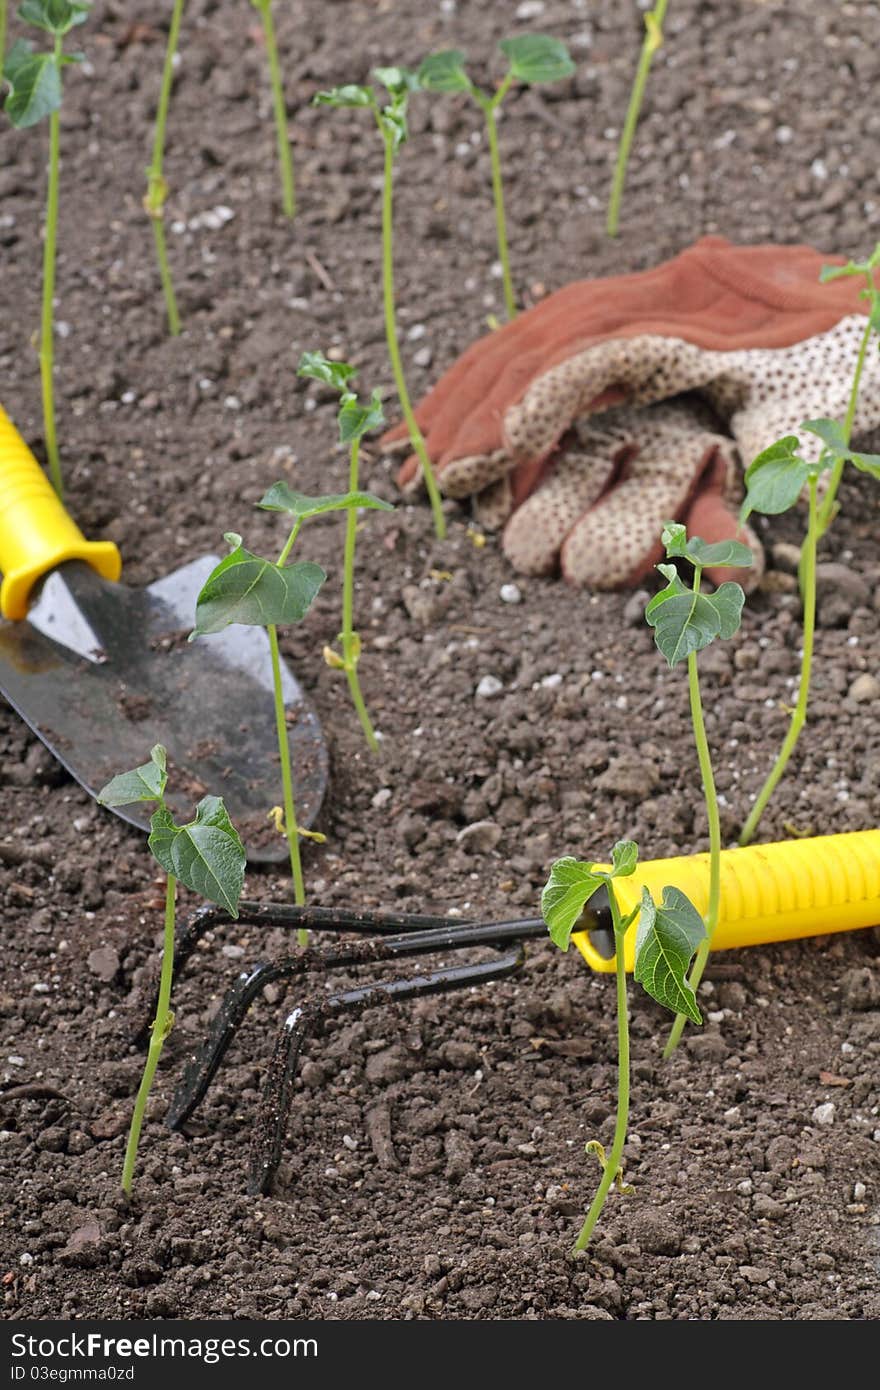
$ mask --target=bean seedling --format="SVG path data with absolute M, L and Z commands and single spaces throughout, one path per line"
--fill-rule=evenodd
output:
M 648 624 L 654 628 L 655 643 L 671 667 L 683 660 L 687 661 L 691 717 L 705 799 L 710 841 L 710 882 L 704 935 L 689 977 L 690 986 L 695 992 L 703 973 L 718 920 L 720 896 L 720 865 L 721 837 L 719 809 L 704 720 L 696 654 L 718 637 L 728 639 L 739 629 L 745 592 L 737 582 L 722 583 L 710 596 L 700 591 L 703 568 L 745 568 L 752 564 L 752 554 L 747 546 L 734 540 L 708 544 L 698 537 L 688 538 L 685 525 L 668 522 L 660 536 L 668 559 L 683 560 L 693 566 L 693 583 L 690 589 L 682 582 L 675 564 L 660 564 L 656 566 L 668 584 L 648 601 L 645 612 Z M 667 1059 L 677 1045 L 688 1017 L 685 1011 L 678 1012 L 663 1054 Z
M 445 50 L 426 57 L 418 71 L 419 85 L 425 90 L 441 93 L 467 93 L 482 110 L 485 120 L 490 157 L 498 250 L 507 318 L 512 320 L 516 315 L 516 303 L 510 266 L 501 164 L 497 130 L 497 114 L 511 86 L 516 82 L 529 86 L 549 84 L 571 76 L 576 68 L 565 45 L 553 37 L 536 34 L 501 40 L 499 46 L 508 63 L 508 70 L 492 95 L 475 85 L 465 70 L 465 54 L 457 50 Z
M 663 25 L 669 0 L 657 0 L 655 7 L 644 15 L 645 34 L 619 146 L 608 209 L 606 229 L 609 236 L 614 237 L 618 232 L 620 208 L 631 149 L 641 110 L 647 80 L 654 56 L 663 43 Z
M 842 278 L 865 276 L 866 286 L 861 295 L 869 301 L 869 311 L 857 358 L 847 409 L 842 428 L 842 436 L 847 449 L 854 424 L 861 380 L 872 333 L 880 336 L 880 291 L 875 274 L 880 268 L 880 242 L 865 262 L 849 262 L 844 266 L 825 266 L 820 275 L 820 282 L 825 283 Z M 828 487 L 819 511 L 818 522 L 820 539 L 828 528 L 837 510 L 836 496 L 846 459 L 839 451 L 835 456 Z
M 693 954 L 703 943 L 706 930 L 703 920 L 684 893 L 672 886 L 664 887 L 660 904 L 656 904 L 645 886 L 642 890 L 640 903 L 622 918 L 613 881 L 634 874 L 638 859 L 638 845 L 631 841 L 619 841 L 613 846 L 611 867 L 576 860 L 570 856 L 554 862 L 541 897 L 541 911 L 553 942 L 565 952 L 587 904 L 599 890 L 604 890 L 614 933 L 618 1042 L 618 1084 L 616 1122 L 610 1155 L 595 1139 L 586 1145 L 586 1152 L 597 1157 L 602 1171 L 600 1183 L 574 1246 L 572 1254 L 585 1250 L 613 1184 L 621 1194 L 633 1191 L 623 1181 L 622 1157 L 627 1132 L 630 1101 L 630 1046 L 625 954 L 625 935 L 638 915 L 634 978 L 650 996 L 666 1007 L 700 1025 L 702 1021 L 692 985 L 686 977 Z
M 122 1189 L 130 1195 L 142 1125 L 151 1088 L 164 1044 L 173 1027 L 174 1015 L 170 1008 L 175 946 L 175 906 L 178 881 L 237 918 L 246 862 L 244 847 L 220 797 L 205 796 L 198 804 L 193 822 L 178 827 L 164 799 L 167 776 L 166 749 L 158 744 L 152 748 L 149 762 L 112 778 L 98 794 L 99 805 L 122 806 L 138 802 L 157 802 L 150 824 L 149 848 L 166 875 L 164 934 L 157 1012 L 151 1026 L 147 1059 L 134 1107 L 123 1165 Z
M 296 211 L 293 167 L 287 131 L 287 117 L 272 9 L 272 0 L 250 0 L 261 16 L 268 59 L 282 191 L 282 202 L 285 215 L 292 219 Z
M 819 438 L 823 446 L 817 462 L 810 462 L 802 456 L 799 437 L 790 434 L 760 453 L 745 472 L 746 497 L 741 510 L 743 520 L 753 511 L 778 515 L 794 506 L 806 486 L 808 498 L 808 518 L 807 533 L 801 552 L 800 574 L 803 609 L 803 639 L 798 695 L 789 727 L 777 758 L 760 791 L 739 837 L 739 845 L 750 844 L 770 797 L 784 772 L 806 722 L 811 676 L 815 627 L 817 545 L 822 533 L 818 497 L 819 477 L 828 469 L 839 478 L 845 462 L 852 462 L 856 468 L 880 478 L 880 456 L 858 453 L 849 447 L 851 420 L 848 415 L 845 425 L 827 418 L 804 422 L 801 429 Z
M 303 522 L 316 516 L 348 508 L 384 508 L 388 505 L 364 492 L 311 497 L 295 492 L 282 480 L 272 486 L 257 505 L 265 510 L 283 512 L 292 527 L 276 563 L 256 555 L 243 548 L 241 535 L 230 532 L 224 534 L 231 551 L 209 575 L 196 601 L 196 625 L 189 640 L 221 630 L 232 624 L 266 627 L 270 647 L 277 739 L 283 790 L 283 829 L 288 845 L 296 905 L 305 906 L 306 898 L 299 843 L 301 836 L 323 840 L 323 836 L 301 829 L 297 824 L 284 703 L 277 626 L 303 621 L 326 578 L 325 570 L 311 561 L 287 562 Z M 301 929 L 298 934 L 299 945 L 307 945 L 308 933 Z
M 843 424 L 826 418 L 804 422 L 800 428 L 820 439 L 822 446 L 817 462 L 812 463 L 801 457 L 799 437 L 791 435 L 773 443 L 754 460 L 745 474 L 746 495 L 741 514 L 743 520 L 752 510 L 768 514 L 779 514 L 792 508 L 806 487 L 808 498 L 808 523 L 799 563 L 799 584 L 803 607 L 803 639 L 798 695 L 786 736 L 776 760 L 738 837 L 740 846 L 749 845 L 771 796 L 782 776 L 806 722 L 811 678 L 816 609 L 816 569 L 818 544 L 838 510 L 836 495 L 846 461 L 876 477 L 880 476 L 880 457 L 852 451 L 850 445 L 861 381 L 872 333 L 880 334 L 880 293 L 874 275 L 880 264 L 880 242 L 866 262 L 849 262 L 844 266 L 824 266 L 819 279 L 825 283 L 843 277 L 864 276 L 867 284 L 861 295 L 869 300 L 869 311 L 859 347 Z M 821 474 L 829 469 L 830 477 L 823 503 L 818 503 L 818 485 Z
M 165 300 L 169 331 L 173 337 L 180 334 L 180 319 L 168 260 L 164 226 L 164 208 L 168 193 L 168 186 L 163 174 L 166 127 L 184 0 L 174 0 L 166 48 L 155 124 L 151 163 L 147 171 L 147 191 L 144 197 L 143 206 L 151 222 L 161 282 Z
M 446 536 L 446 524 L 440 495 L 427 449 L 412 407 L 402 365 L 396 321 L 393 263 L 393 174 L 396 155 L 408 137 L 407 110 L 409 96 L 418 86 L 416 75 L 404 68 L 376 68 L 373 75 L 389 94 L 390 102 L 380 105 L 374 86 L 345 85 L 316 94 L 312 104 L 343 108 L 367 108 L 373 113 L 384 147 L 382 219 L 383 306 L 387 346 L 396 388 L 413 449 L 418 458 L 431 505 L 436 535 L 440 540 Z
M 355 374 L 355 368 L 346 363 L 330 361 L 319 353 L 304 353 L 299 365 L 298 375 L 319 381 L 340 392 L 341 397 L 338 423 L 341 443 L 349 445 L 349 495 L 357 495 L 359 490 L 359 458 L 361 442 L 365 434 L 382 426 L 384 420 L 379 393 L 374 391 L 367 405 L 362 405 L 347 384 Z M 361 691 L 357 668 L 361 653 L 361 640 L 353 625 L 354 589 L 354 568 L 358 517 L 356 508 L 350 505 L 347 509 L 344 555 L 342 628 L 338 639 L 343 647 L 341 657 L 330 647 L 324 648 L 324 659 L 330 667 L 345 671 L 351 696 L 367 742 L 372 752 L 378 752 L 378 743 Z M 393 511 L 393 506 L 374 497 L 372 506 Z
M 14 127 L 20 129 L 36 125 L 44 116 L 49 116 L 49 163 L 43 258 L 42 308 L 39 347 L 44 425 L 49 472 L 58 497 L 63 496 L 63 484 L 56 432 L 53 377 L 54 363 L 53 312 L 58 218 L 60 150 L 60 110 L 62 102 L 62 71 L 65 66 L 83 61 L 83 54 L 65 54 L 62 49 L 65 34 L 88 19 L 90 5 L 72 0 L 24 0 L 17 11 L 20 19 L 53 36 L 52 51 L 36 51 L 30 40 L 20 39 L 12 46 L 3 66 L 3 77 L 10 87 L 3 109 Z

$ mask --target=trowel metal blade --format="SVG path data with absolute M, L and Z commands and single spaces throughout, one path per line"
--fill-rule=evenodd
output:
M 156 742 L 166 746 L 169 762 L 168 804 L 178 817 L 191 818 L 195 803 L 205 794 L 221 795 L 253 862 L 279 862 L 287 857 L 287 845 L 270 820 L 271 809 L 282 801 L 268 637 L 263 629 L 237 626 L 188 643 L 198 594 L 218 559 L 206 555 L 141 590 L 105 581 L 79 560 L 62 564 L 45 579 L 25 621 L 0 623 L 0 692 L 80 784 L 94 796 L 112 776 L 144 762 Z M 282 679 L 298 822 L 306 828 L 314 822 L 327 784 L 327 752 L 318 718 L 291 672 L 282 664 Z M 137 804 L 116 811 L 127 822 L 147 830 L 153 806 Z

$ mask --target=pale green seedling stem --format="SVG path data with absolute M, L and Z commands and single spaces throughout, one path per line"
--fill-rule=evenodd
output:
M 53 314 L 55 279 L 59 194 L 60 144 L 60 108 L 51 112 L 49 119 L 49 157 L 47 203 L 43 263 L 43 289 L 39 356 L 41 373 L 42 397 L 47 456 L 52 484 L 59 498 L 63 498 L 63 485 L 56 433 L 53 374 L 54 358 Z M 60 71 L 63 40 L 62 35 L 54 35 L 54 57 Z
M 374 102 L 373 107 L 385 148 L 382 211 L 383 302 L 387 345 L 398 396 L 413 448 L 419 460 L 430 501 L 434 522 L 436 536 L 442 540 L 446 534 L 446 523 L 440 495 L 423 436 L 415 418 L 406 384 L 399 347 L 396 322 L 393 264 L 393 179 L 394 153 L 393 136 L 383 128 L 379 106 Z
M 344 666 L 351 696 L 367 742 L 372 752 L 378 752 L 378 742 L 364 700 L 357 671 L 358 650 L 354 624 L 354 575 L 356 540 L 358 521 L 356 508 L 350 506 L 347 511 L 344 551 L 342 644 Z M 360 440 L 355 438 L 350 446 L 349 492 L 357 492 L 359 488 L 359 462 Z
M 122 1189 L 130 1196 L 140 1135 L 150 1092 L 164 1044 L 172 1029 L 174 1018 L 170 1005 L 174 962 L 176 878 L 170 873 L 167 877 L 166 890 L 163 953 L 156 1015 L 151 1027 L 147 1059 L 134 1106 L 123 1166 Z
M 300 850 L 300 833 L 296 816 L 290 760 L 289 745 L 283 695 L 277 627 L 271 623 L 267 628 L 270 647 L 273 682 L 273 693 L 278 747 L 281 765 L 283 794 L 285 835 L 288 843 L 295 904 L 299 906 L 305 905 L 306 897 Z M 292 530 L 277 562 L 278 566 L 285 565 L 301 525 L 298 519 Z M 300 928 L 297 934 L 298 945 L 308 946 L 308 931 Z
M 615 941 L 618 1048 L 618 1086 L 616 1122 L 611 1151 L 605 1161 L 601 1180 L 574 1247 L 573 1254 L 585 1249 L 601 1214 L 606 1198 L 620 1171 L 628 1125 L 630 1101 L 630 1056 L 629 1023 L 624 939 L 626 928 L 632 920 L 632 915 L 622 923 L 613 885 L 610 879 L 606 885 Z
M 0 84 L 2 84 L 2 75 L 6 49 L 7 13 L 7 0 L 0 0 Z
M 144 202 L 145 209 L 152 222 L 159 271 L 165 300 L 169 331 L 172 336 L 178 336 L 181 328 L 179 314 L 168 261 L 164 224 L 164 205 L 167 195 L 167 187 L 163 174 L 165 140 L 168 111 L 174 71 L 174 59 L 177 51 L 184 0 L 174 0 L 163 70 L 156 120 L 151 164 L 147 172 L 148 186 Z
M 705 919 L 706 935 L 699 945 L 689 977 L 689 983 L 695 993 L 703 974 L 719 917 L 721 830 L 716 788 L 704 720 L 696 652 L 690 652 L 687 659 L 691 716 L 707 812 L 710 848 L 710 879 L 708 903 Z M 664 1059 L 668 1059 L 677 1046 L 687 1020 L 686 1016 L 679 1013 L 675 1019 L 663 1053 Z M 702 568 L 695 565 L 694 594 L 699 593 Z
M 654 56 L 662 45 L 663 37 L 662 29 L 669 0 L 657 0 L 654 9 L 645 15 L 646 31 L 618 150 L 607 217 L 607 234 L 613 238 L 618 232 L 620 208 L 631 149 L 642 106 L 647 80 Z
M 517 312 L 510 265 L 501 165 L 498 139 L 496 114 L 514 79 L 509 72 L 493 97 L 489 98 L 478 89 L 473 88 L 473 93 L 485 116 L 491 164 L 493 196 L 495 211 L 498 249 L 502 272 L 503 291 L 507 316 L 509 320 L 515 319 Z
M 271 7 L 271 0 L 252 0 L 261 15 L 269 65 L 282 191 L 282 202 L 285 215 L 292 219 L 296 211 L 293 167 L 287 130 L 287 117 L 274 23 Z
M 816 557 L 820 525 L 817 504 L 817 478 L 813 476 L 808 479 L 809 497 L 808 529 L 803 551 L 803 651 L 797 701 L 786 736 L 776 761 L 761 790 L 739 837 L 739 845 L 744 846 L 750 843 L 766 806 L 786 767 L 806 721 L 810 684 L 814 640 L 816 601 Z
M 860 386 L 869 344 L 874 330 L 869 317 L 861 341 L 843 428 L 845 440 L 849 443 L 854 422 Z M 836 495 L 842 476 L 845 460 L 838 457 L 832 468 L 828 487 L 818 514 L 818 538 L 824 535 L 834 516 Z

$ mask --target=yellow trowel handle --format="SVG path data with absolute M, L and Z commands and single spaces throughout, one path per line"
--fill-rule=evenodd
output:
M 39 578 L 66 560 L 78 559 L 88 562 L 104 579 L 117 580 L 121 571 L 121 557 L 113 542 L 88 542 L 70 517 L 27 445 L 0 406 L 0 568 L 3 578 L 0 588 L 0 612 L 4 618 L 18 620 L 26 616 L 31 589 Z
M 880 925 L 880 830 L 868 830 L 721 851 L 720 916 L 711 949 L 715 950 L 748 946 Z M 638 905 L 644 885 L 658 904 L 667 885 L 678 887 L 704 916 L 708 906 L 709 882 L 709 854 L 648 861 L 639 865 L 633 877 L 613 880 L 621 912 L 625 915 Z M 592 969 L 612 971 L 616 963 L 602 955 L 586 931 L 572 937 Z M 625 936 L 625 962 L 627 970 L 633 970 L 636 930 L 634 925 Z

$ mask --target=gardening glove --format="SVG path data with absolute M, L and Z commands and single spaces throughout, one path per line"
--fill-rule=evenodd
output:
M 865 322 L 860 280 L 853 278 L 819 284 L 819 272 L 829 258 L 805 246 L 738 246 L 710 236 L 654 270 L 602 280 L 575 282 L 473 345 L 449 370 L 415 412 L 442 491 L 452 497 L 476 496 L 478 516 L 505 527 L 503 547 L 515 567 L 527 573 L 548 573 L 559 563 L 570 582 L 608 588 L 632 584 L 651 567 L 664 521 L 686 520 L 690 531 L 711 542 L 738 534 L 755 549 L 754 535 L 739 532 L 731 509 L 737 495 L 734 446 L 743 465 L 809 417 L 844 417 Z M 880 359 L 867 354 L 854 433 L 880 423 Z M 411 455 L 397 477 L 406 490 L 419 486 L 418 461 Z M 409 447 L 404 425 L 382 439 L 387 448 Z M 693 409 L 693 392 L 720 421 L 712 428 Z M 671 413 L 659 412 L 656 403 L 672 399 Z M 803 452 L 822 447 L 810 438 Z

